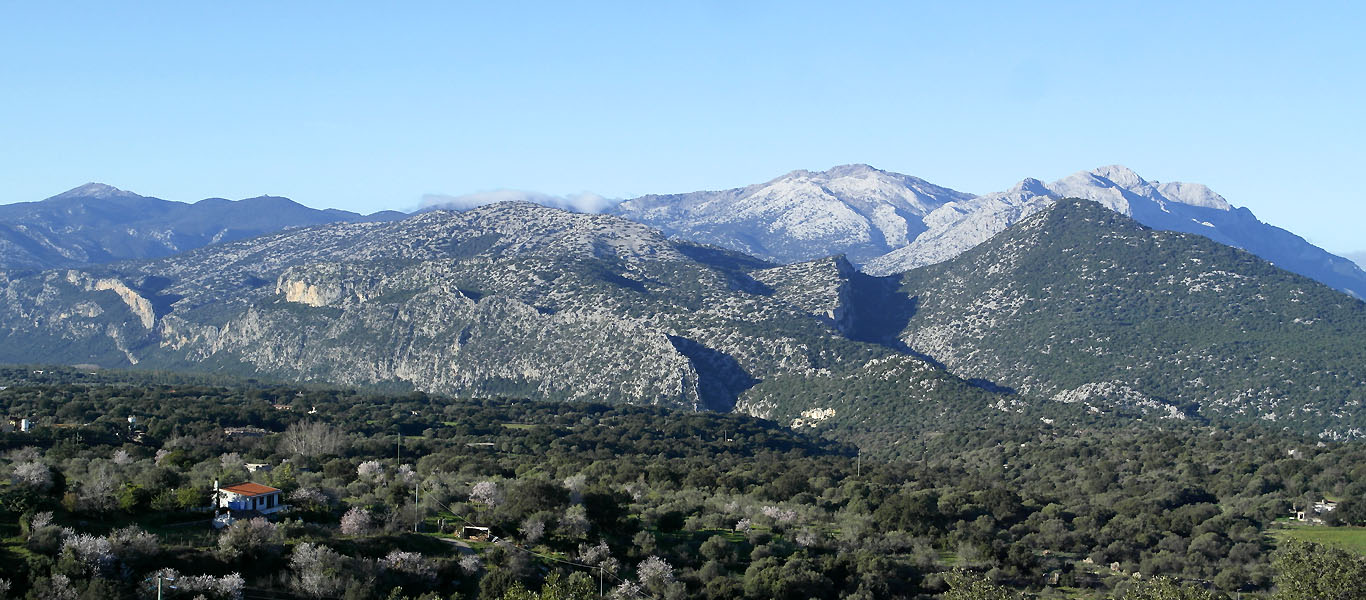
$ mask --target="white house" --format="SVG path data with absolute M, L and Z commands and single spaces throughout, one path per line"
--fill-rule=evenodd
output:
M 1327 513 L 1334 511 L 1337 507 L 1337 502 L 1332 501 L 1324 500 L 1315 502 L 1313 506 L 1301 511 L 1295 511 L 1295 516 L 1297 520 L 1318 524 L 1322 524 Z
M 253 513 L 264 515 L 275 513 L 286 507 L 281 501 L 281 490 L 260 484 L 248 482 L 244 482 L 228 486 L 217 487 L 212 499 L 212 505 L 215 510 L 226 509 L 233 513 Z

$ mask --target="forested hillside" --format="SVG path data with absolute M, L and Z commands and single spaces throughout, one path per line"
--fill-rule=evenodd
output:
M 907 299 L 900 339 L 914 350 L 933 357 L 961 377 L 985 379 L 1028 395 L 1096 407 L 1124 406 L 1167 417 L 1274 423 L 1333 438 L 1359 436 L 1366 418 L 1358 409 L 1366 397 L 1366 303 L 1285 271 L 1250 254 L 1194 235 L 1154 231 L 1088 200 L 1066 200 L 1056 204 L 951 261 L 905 273 L 900 291 Z
M 31 431 L 0 434 L 3 451 L 3 574 L 12 594 L 64 588 L 98 598 L 147 594 L 149 576 L 174 573 L 192 592 L 210 597 L 523 598 L 522 588 L 540 590 L 543 598 L 595 598 L 598 582 L 620 597 L 795 598 L 914 598 L 1004 585 L 1044 598 L 1114 598 L 1158 574 L 1219 592 L 1268 590 L 1292 568 L 1272 568 L 1274 521 L 1305 501 L 1330 496 L 1343 501 L 1339 520 L 1366 521 L 1366 449 L 1354 443 L 1326 443 L 1259 427 L 1213 428 L 1182 422 L 1063 431 L 1023 425 L 958 437 L 956 427 L 944 428 L 955 444 L 927 444 L 914 459 L 885 461 L 751 417 L 642 407 L 447 398 L 422 394 L 388 396 L 337 389 L 106 372 L 25 368 L 0 371 L 0 407 L 35 424 Z M 251 481 L 281 489 L 292 508 L 276 521 L 241 520 L 219 533 L 210 529 L 201 511 L 215 482 Z M 465 524 L 489 527 L 498 541 L 453 542 Z M 1343 560 L 1348 569 L 1358 560 L 1318 550 L 1297 561 Z

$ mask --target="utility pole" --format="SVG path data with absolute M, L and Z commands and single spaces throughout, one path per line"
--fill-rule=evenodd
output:
M 165 577 L 159 574 L 156 576 L 157 584 L 157 600 L 163 600 L 163 581 L 174 582 L 175 578 Z M 169 584 L 168 588 L 173 590 L 177 587 Z

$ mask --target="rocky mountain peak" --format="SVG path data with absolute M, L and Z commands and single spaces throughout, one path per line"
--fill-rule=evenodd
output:
M 865 164 L 836 166 L 826 171 L 794 171 L 763 184 L 728 190 L 636 198 L 622 203 L 609 212 L 659 228 L 671 236 L 713 245 L 778 262 L 798 262 L 844 253 L 855 265 L 904 245 L 926 229 L 923 216 L 948 203 L 969 200 L 974 196 L 938 186 L 914 177 L 883 171 Z
M 1051 193 L 1047 188 L 1045 183 L 1035 178 L 1025 178 L 1007 192 L 1012 194 L 1027 193 L 1045 196 Z
M 860 163 L 841 165 L 833 167 L 823 173 L 831 178 L 842 177 L 855 177 L 879 174 L 886 174 L 886 172 L 875 168 L 869 165 Z
M 92 182 L 77 187 L 52 197 L 48 200 L 69 199 L 81 198 L 86 199 L 135 198 L 139 198 L 143 196 L 102 183 Z
M 1130 168 L 1120 165 L 1109 165 L 1093 169 L 1090 173 L 1108 180 L 1118 185 L 1127 189 L 1133 189 L 1141 187 L 1147 183 L 1143 178 Z
M 795 170 L 773 180 L 769 183 L 789 180 L 808 179 L 827 180 L 846 177 L 865 177 L 888 173 L 866 164 L 856 163 L 854 164 L 839 165 L 823 171 L 815 171 L 804 169 Z
M 1231 211 L 1234 207 L 1221 196 L 1202 184 L 1194 183 L 1171 182 L 1156 184 L 1159 191 L 1169 199 L 1195 207 L 1208 208 L 1224 211 Z
M 863 262 L 864 271 L 876 275 L 896 273 L 947 260 L 981 243 L 1060 198 L 1080 198 L 1091 200 L 1154 229 L 1197 234 L 1226 245 L 1245 249 L 1287 270 L 1307 276 L 1359 298 L 1366 297 L 1366 273 L 1344 258 L 1332 255 L 1285 230 L 1258 221 L 1250 211 L 1236 208 L 1203 184 L 1149 181 L 1123 165 L 1111 165 L 1076 173 L 1048 184 L 1028 178 L 1011 189 L 941 206 L 922 218 L 928 229 L 903 246 Z

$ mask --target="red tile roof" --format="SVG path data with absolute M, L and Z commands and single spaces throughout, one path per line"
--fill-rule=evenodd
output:
M 248 482 L 241 483 L 222 487 L 222 491 L 232 492 L 244 496 L 255 496 L 278 492 L 282 490 L 259 484 Z

